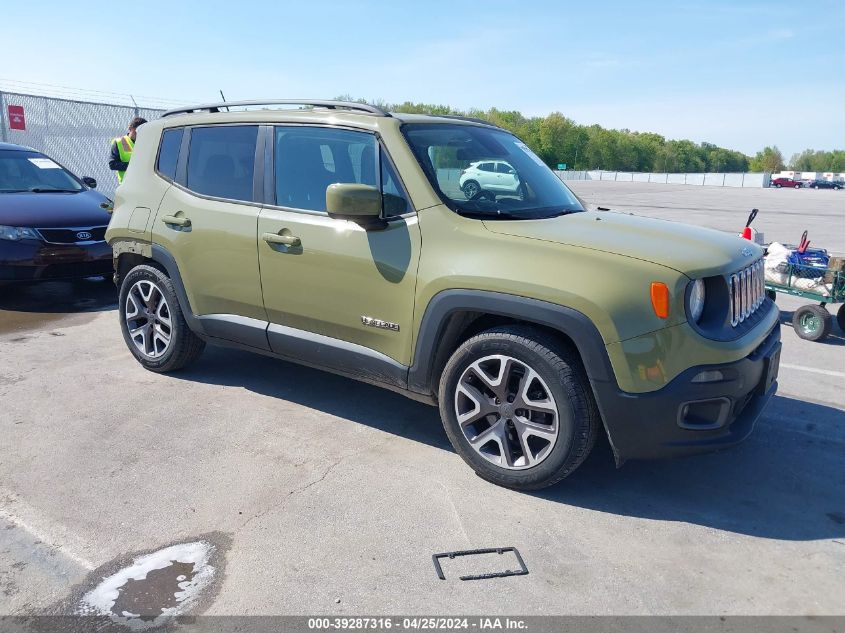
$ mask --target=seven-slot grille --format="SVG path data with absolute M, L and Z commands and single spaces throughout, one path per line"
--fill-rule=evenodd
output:
M 744 321 L 756 311 L 765 300 L 765 288 L 763 259 L 759 259 L 749 266 L 731 275 L 729 280 L 730 294 L 730 305 L 731 325 L 735 327 Z
M 105 239 L 105 232 L 108 226 L 96 226 L 98 227 L 78 228 L 42 228 L 37 230 L 42 237 L 47 242 L 57 244 L 72 244 L 81 242 L 102 241 Z

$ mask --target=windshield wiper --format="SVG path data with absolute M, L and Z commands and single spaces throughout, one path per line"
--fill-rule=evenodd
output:
M 36 193 L 76 193 L 81 190 L 62 189 L 48 188 L 43 188 L 36 187 L 28 189 L 28 191 Z
M 460 210 L 459 213 L 463 216 L 473 218 L 484 218 L 507 219 L 522 219 L 522 217 L 508 212 L 504 212 L 497 210 L 476 209 L 472 210 Z
M 0 193 L 17 193 L 30 191 L 26 189 L 0 189 Z
M 480 219 L 524 220 L 537 220 L 548 219 L 581 212 L 583 209 L 569 208 L 564 208 L 544 213 L 538 213 L 537 211 L 519 210 L 516 212 L 505 211 L 490 209 L 477 208 L 472 210 L 464 209 L 458 210 L 462 216 Z

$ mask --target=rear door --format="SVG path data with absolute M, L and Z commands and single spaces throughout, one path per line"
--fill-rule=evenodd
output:
M 419 224 L 400 181 L 374 133 L 317 126 L 275 126 L 269 143 L 273 169 L 267 176 L 271 204 L 262 209 L 258 225 L 258 248 L 264 301 L 270 325 L 268 336 L 272 350 L 286 354 L 286 340 L 307 332 L 358 345 L 405 365 L 409 364 L 415 283 L 420 249 Z M 354 222 L 330 218 L 326 213 L 325 192 L 329 184 L 346 182 L 366 184 L 383 188 L 387 226 L 382 230 L 366 231 Z M 278 234 L 298 238 L 297 246 L 272 245 L 262 238 L 266 234 Z M 317 358 L 316 363 L 331 366 L 331 358 Z
M 266 321 L 261 292 L 256 239 L 258 217 L 261 206 L 255 191 L 260 188 L 260 169 L 255 169 L 258 146 L 258 125 L 215 125 L 186 128 L 174 185 L 168 190 L 159 208 L 153 233 L 154 240 L 166 249 L 176 260 L 192 309 L 196 315 L 235 315 Z

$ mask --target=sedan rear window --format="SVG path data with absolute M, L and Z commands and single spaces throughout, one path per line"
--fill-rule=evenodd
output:
M 43 193 L 52 192 L 75 192 L 82 191 L 83 187 L 76 178 L 51 159 L 44 155 L 37 152 L 10 150 L 0 150 L 0 193 L 25 192 Z

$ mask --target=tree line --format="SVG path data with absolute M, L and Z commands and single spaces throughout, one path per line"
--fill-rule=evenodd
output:
M 558 164 L 566 164 L 568 169 L 582 170 L 595 169 L 647 172 L 734 172 L 763 171 L 776 172 L 784 169 L 784 158 L 776 146 L 764 148 L 752 158 L 741 152 L 720 147 L 712 143 L 670 139 L 655 133 L 603 128 L 598 125 L 580 125 L 556 111 L 546 116 L 527 117 L 517 111 L 471 109 L 464 111 L 445 105 L 407 102 L 401 103 L 372 102 L 341 95 L 340 100 L 365 102 L 393 112 L 465 116 L 477 118 L 488 121 L 517 135 L 550 167 L 556 168 Z M 792 157 L 792 168 L 804 171 L 845 171 L 845 151 L 823 152 L 807 150 Z

